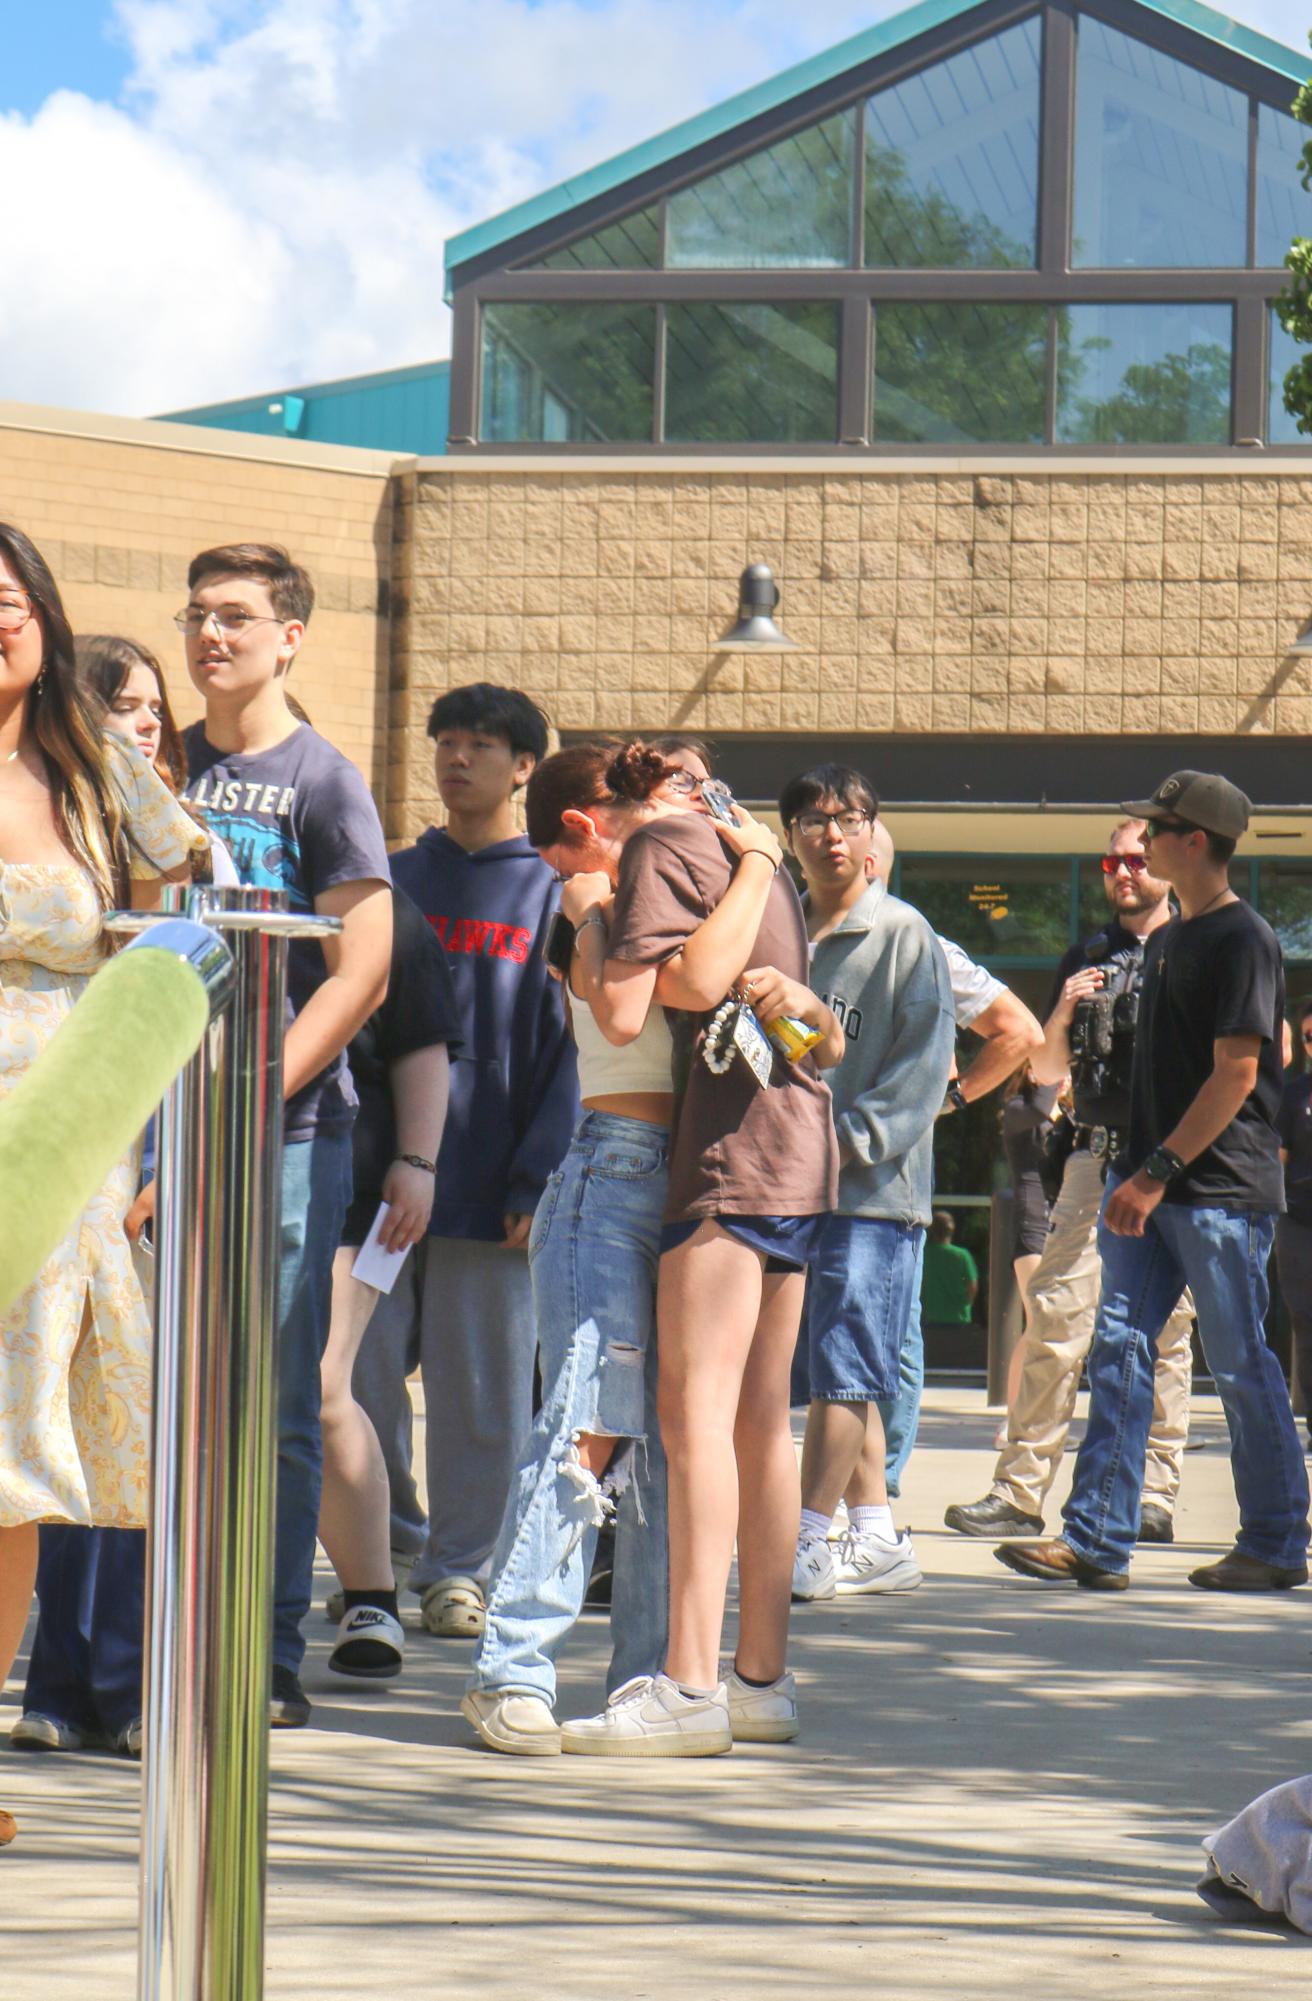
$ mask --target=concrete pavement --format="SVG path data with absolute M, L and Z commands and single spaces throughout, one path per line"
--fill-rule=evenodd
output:
M 1312 1591 L 1236 1600 L 1190 1590 L 1186 1570 L 1230 1543 L 1235 1513 L 1218 1405 L 1199 1398 L 1176 1547 L 1143 1551 L 1124 1597 L 1031 1585 L 1000 1568 L 985 1545 L 943 1531 L 943 1507 L 986 1490 L 994 1422 L 976 1391 L 931 1391 L 900 1520 L 912 1528 L 927 1581 L 917 1593 L 796 1608 L 794 1657 L 804 1706 L 802 1740 L 715 1760 L 635 1763 L 505 1759 L 477 1748 L 457 1711 L 466 1648 L 416 1634 L 401 1681 L 376 1689 L 327 1674 L 329 1626 L 316 1614 L 305 1681 L 316 1704 L 312 1729 L 274 1735 L 268 1995 L 275 2001 L 447 1995 L 562 2001 L 776 2001 L 870 1989 L 883 1996 L 1046 2001 L 1087 1991 L 1109 2001 L 1152 1996 L 1294 1996 L 1312 1977 L 1312 1940 L 1222 1925 L 1193 1895 L 1202 1835 L 1268 1786 L 1312 1768 Z M 129 2001 L 133 1994 L 137 1772 L 107 1757 L 19 1755 L 1 1747 L 0 1800 L 21 1818 L 20 1842 L 0 1858 L 0 1994 L 8 2001 Z M 599 1705 L 606 1624 L 589 1616 L 562 1666 L 562 1714 Z

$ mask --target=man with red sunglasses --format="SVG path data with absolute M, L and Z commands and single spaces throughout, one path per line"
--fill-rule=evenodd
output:
M 1065 954 L 1056 975 L 1043 1048 L 1031 1059 L 1037 1081 L 1055 1085 L 1071 1072 L 1076 1131 L 1042 1255 L 1033 1275 L 1022 1376 L 989 1493 L 975 1503 L 949 1506 L 945 1525 L 972 1536 L 1030 1536 L 1042 1529 L 1044 1502 L 1058 1470 L 1093 1334 L 1102 1278 L 1096 1234 L 1107 1162 L 1119 1151 L 1129 1124 L 1131 1062 L 1146 939 L 1171 919 L 1167 884 L 1148 872 L 1141 820 L 1126 820 L 1114 828 L 1101 862 L 1110 920 L 1092 937 Z M 1139 1540 L 1170 1543 L 1187 1430 L 1191 1376 L 1192 1303 L 1186 1290 L 1162 1332 L 1156 1365 L 1154 1410 L 1142 1491 Z

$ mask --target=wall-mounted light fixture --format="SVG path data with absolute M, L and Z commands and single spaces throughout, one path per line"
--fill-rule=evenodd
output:
M 796 643 L 787 638 L 776 624 L 772 615 L 779 603 L 780 594 L 769 565 L 758 563 L 745 568 L 740 580 L 738 615 L 736 623 L 715 642 L 714 652 L 799 651 Z

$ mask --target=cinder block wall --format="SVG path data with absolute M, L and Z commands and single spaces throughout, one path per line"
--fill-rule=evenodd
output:
M 390 832 L 411 839 L 437 811 L 423 724 L 436 691 L 478 677 L 524 687 L 565 727 L 981 732 L 1302 732 L 1312 727 L 1312 663 L 1288 661 L 1284 650 L 1312 612 L 1312 482 L 1294 462 L 1247 471 L 1124 466 L 1093 470 L 1053 464 L 1021 471 L 749 469 L 690 471 L 652 461 L 643 467 L 429 464 L 399 483 L 395 516 Z M 757 559 L 773 566 L 783 594 L 779 620 L 801 653 L 758 660 L 711 656 L 712 641 L 733 620 L 740 570 Z
M 391 528 L 391 454 L 342 452 L 175 426 L 0 406 L 0 517 L 24 528 L 43 550 L 61 587 L 75 630 L 115 632 L 142 640 L 162 661 L 176 712 L 185 723 L 200 713 L 171 616 L 185 603 L 187 561 L 203 547 L 235 540 L 274 541 L 287 547 L 313 574 L 319 601 L 290 684 L 315 724 L 355 761 L 384 803 L 387 758 L 386 678 L 390 633 L 387 611 Z

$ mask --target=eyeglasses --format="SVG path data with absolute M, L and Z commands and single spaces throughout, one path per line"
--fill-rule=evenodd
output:
M 20 591 L 10 591 L 0 599 L 0 631 L 14 632 L 22 629 L 34 615 L 36 608 L 35 603 L 28 593 Z
M 198 636 L 211 621 L 221 636 L 229 638 L 238 637 L 251 625 L 258 623 L 271 623 L 286 624 L 285 620 L 265 615 L 255 615 L 238 606 L 222 606 L 208 612 L 192 605 L 173 616 L 173 622 L 179 631 L 189 637 Z
M 794 818 L 791 825 L 804 840 L 816 840 L 824 838 L 831 824 L 836 825 L 843 836 L 850 838 L 859 834 L 864 826 L 870 823 L 870 814 L 858 809 L 850 809 L 828 815 L 818 811 L 801 813 Z
M 669 772 L 662 782 L 665 789 L 678 795 L 691 796 L 699 790 L 703 781 L 691 773 L 681 768 L 675 768 Z
M 1147 868 L 1147 858 L 1141 854 L 1105 854 L 1099 859 L 1102 872 L 1109 877 L 1114 876 L 1122 867 L 1135 876 L 1145 872 Z
M 1202 830 L 1196 824 L 1183 819 L 1167 820 L 1152 817 L 1145 820 L 1145 827 L 1148 837 L 1154 839 L 1164 834 L 1185 835 Z

